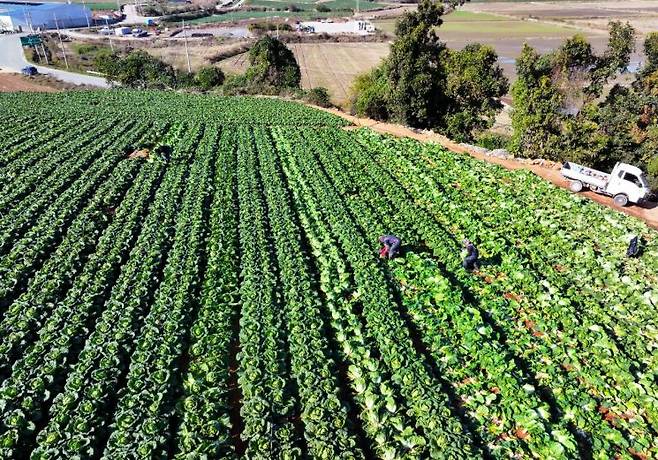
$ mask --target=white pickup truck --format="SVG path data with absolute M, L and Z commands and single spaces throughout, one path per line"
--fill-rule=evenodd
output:
M 570 190 L 576 193 L 586 188 L 598 193 L 614 197 L 615 203 L 620 206 L 626 206 L 629 202 L 639 204 L 647 200 L 651 192 L 648 182 L 642 170 L 629 164 L 618 162 L 610 174 L 570 162 L 565 162 L 561 170 L 562 175 L 570 181 Z

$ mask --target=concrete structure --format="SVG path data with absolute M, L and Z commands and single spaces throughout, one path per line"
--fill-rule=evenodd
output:
M 335 34 L 348 34 L 367 35 L 375 32 L 375 27 L 371 22 L 363 20 L 359 20 L 355 21 L 337 22 L 319 21 L 306 21 L 298 24 L 298 30 L 303 32 Z
M 60 28 L 79 27 L 85 27 L 90 23 L 94 24 L 91 11 L 82 4 L 53 3 L 36 3 L 5 1 L 0 0 L 0 29 L 21 32 L 28 32 Z

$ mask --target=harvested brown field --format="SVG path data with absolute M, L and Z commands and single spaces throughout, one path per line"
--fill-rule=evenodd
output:
M 349 100 L 349 89 L 355 77 L 377 65 L 388 53 L 389 43 L 306 43 L 304 44 L 289 44 L 299 63 L 302 75 L 302 87 L 306 89 L 319 86 L 327 87 L 334 102 L 339 105 L 343 105 Z M 221 62 L 220 66 L 225 72 L 236 73 L 244 72 L 248 66 L 247 54 L 244 53 Z
M 228 52 L 233 47 L 238 47 L 242 46 L 242 42 L 233 43 L 229 45 L 209 43 L 205 41 L 197 40 L 190 40 L 188 45 L 190 60 L 190 65 L 194 71 L 201 67 L 210 65 L 213 57 L 220 53 Z M 187 69 L 187 61 L 184 43 L 171 41 L 165 42 L 164 46 L 154 46 L 147 49 L 149 53 L 163 60 L 178 69 Z

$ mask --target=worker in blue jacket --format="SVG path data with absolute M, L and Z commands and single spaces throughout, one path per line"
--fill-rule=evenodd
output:
M 465 258 L 463 262 L 463 266 L 466 270 L 471 271 L 474 269 L 479 269 L 479 253 L 477 249 L 471 241 L 467 239 L 463 239 L 463 245 L 467 252 Z
M 380 257 L 387 257 L 391 259 L 397 255 L 398 255 L 401 244 L 401 239 L 394 235 L 383 235 L 379 237 L 379 242 L 385 246 L 380 250 Z

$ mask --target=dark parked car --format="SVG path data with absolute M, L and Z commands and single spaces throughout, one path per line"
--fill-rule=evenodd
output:
M 23 75 L 28 76 L 33 76 L 38 74 L 36 67 L 32 66 L 27 66 L 21 69 Z

